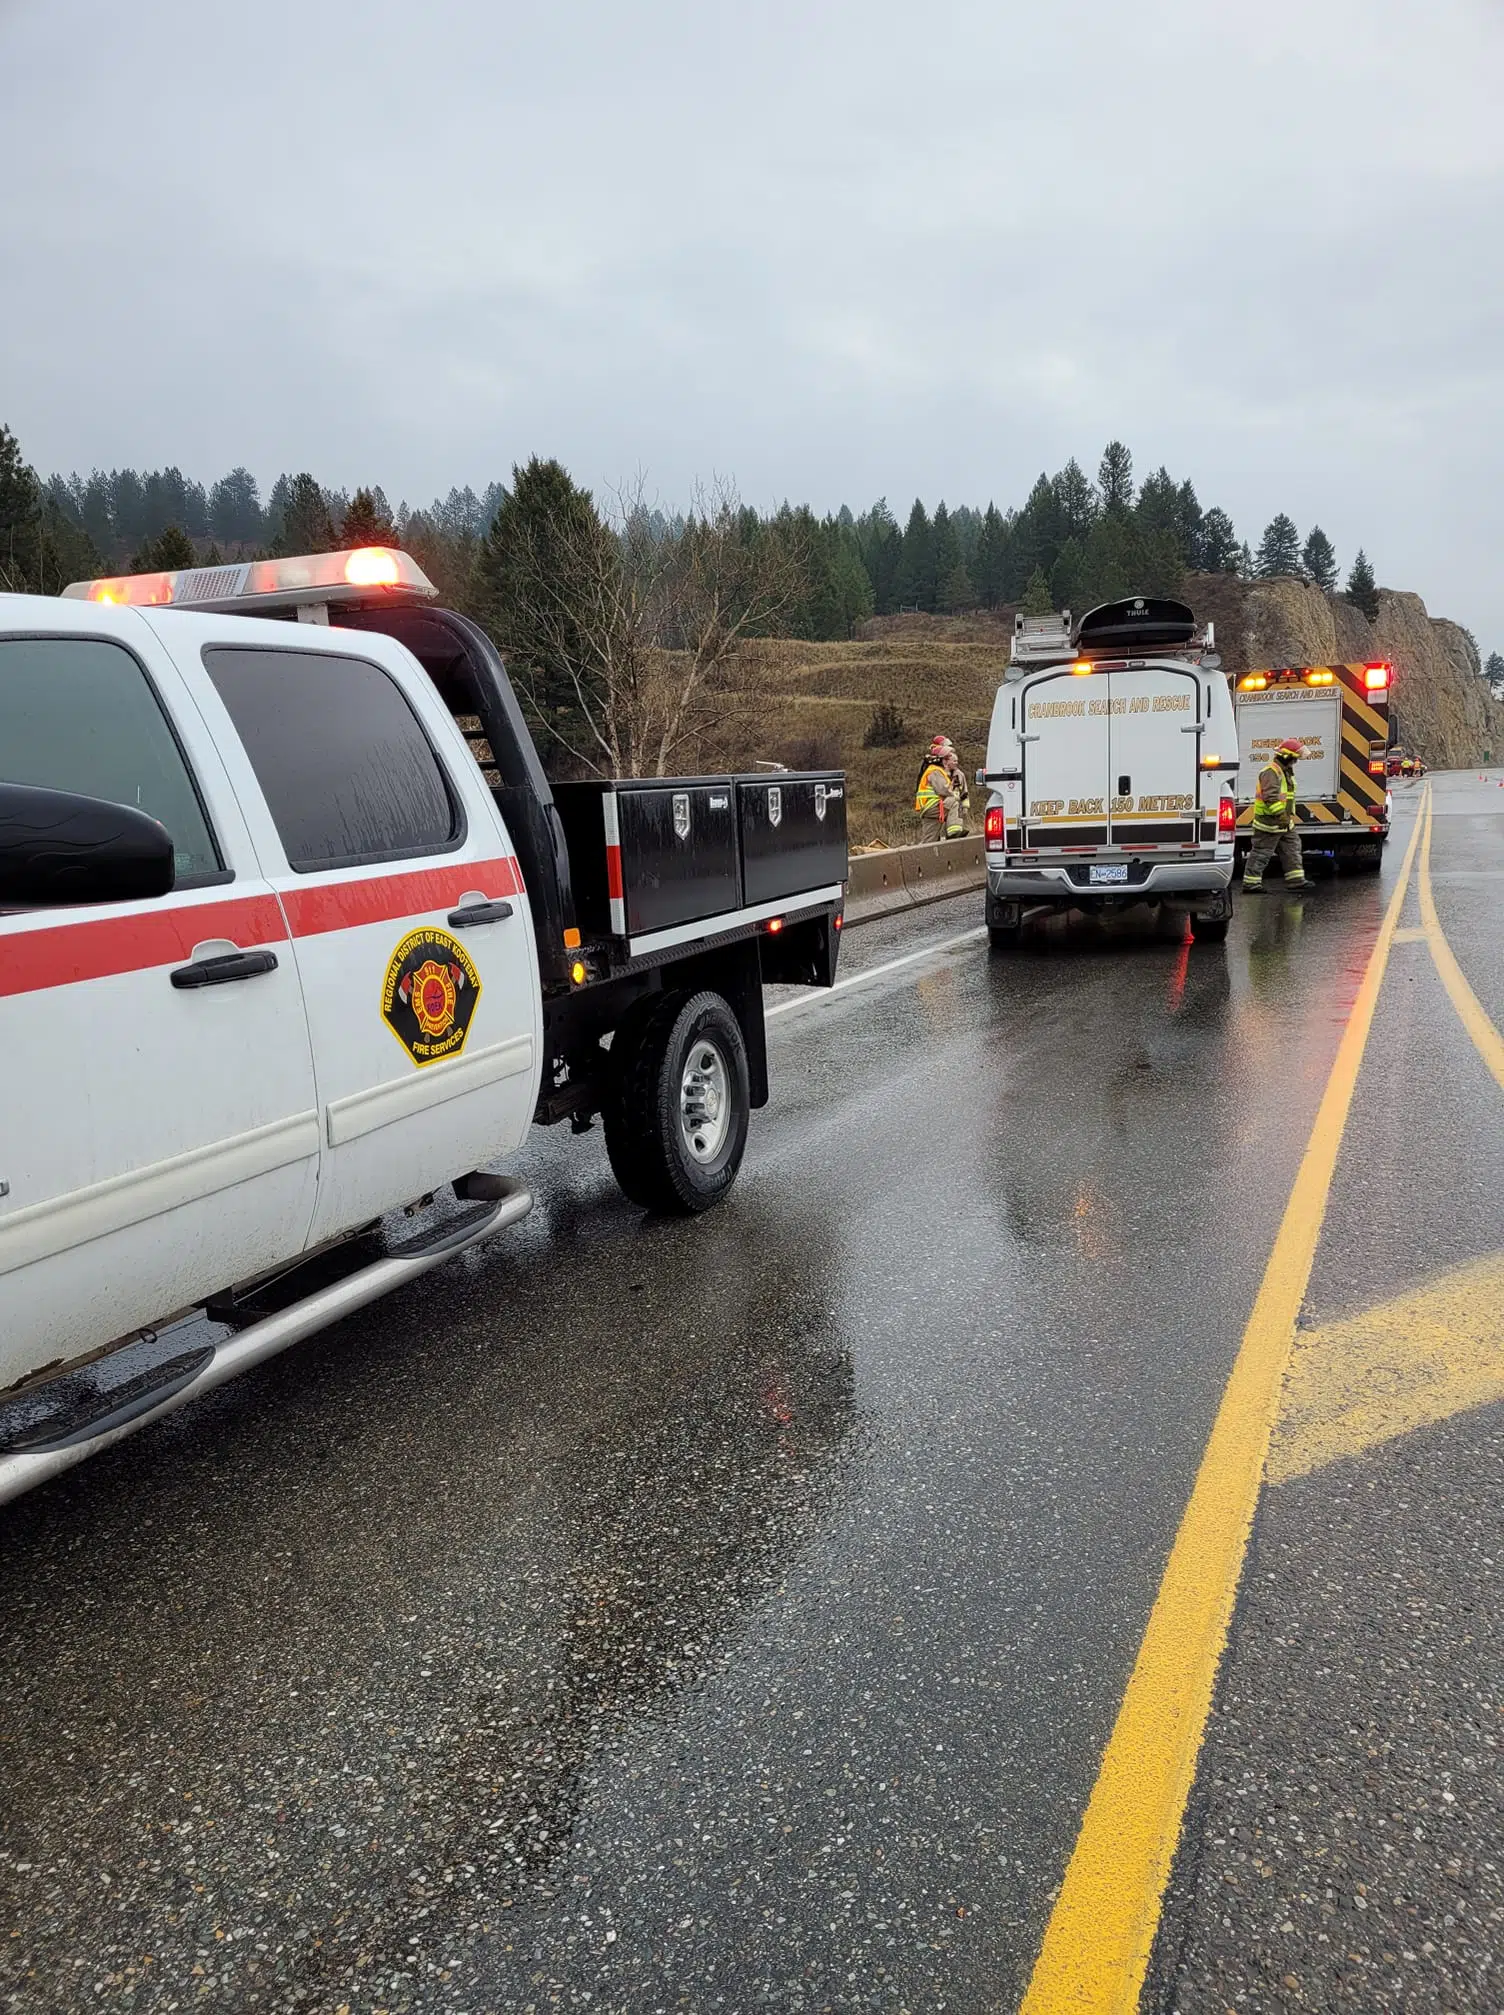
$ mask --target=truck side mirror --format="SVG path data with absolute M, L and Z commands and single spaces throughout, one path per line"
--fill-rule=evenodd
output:
M 57 790 L 0 782 L 0 907 L 23 908 L 108 903 L 159 897 L 171 891 L 176 878 L 172 838 L 158 821 L 134 807 Z

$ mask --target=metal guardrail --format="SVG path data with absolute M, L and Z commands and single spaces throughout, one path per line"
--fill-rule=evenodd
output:
M 983 888 L 986 878 L 984 846 L 981 836 L 959 840 L 927 843 L 854 856 L 850 859 L 846 913 L 848 923 L 858 923 L 882 915 Z

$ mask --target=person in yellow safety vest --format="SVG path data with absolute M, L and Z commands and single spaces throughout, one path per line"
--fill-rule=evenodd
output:
M 1306 883 L 1299 832 L 1295 828 L 1296 789 L 1293 769 L 1305 750 L 1302 741 L 1289 737 L 1278 745 L 1260 772 L 1252 814 L 1253 840 L 1246 860 L 1242 888 L 1253 893 L 1262 889 L 1264 874 L 1271 858 L 1278 854 L 1287 887 L 1304 887 Z
M 947 736 L 936 734 L 921 765 L 915 788 L 914 811 L 934 831 L 925 833 L 926 838 L 953 838 L 966 836 L 965 812 L 970 801 L 963 773 L 953 744 Z

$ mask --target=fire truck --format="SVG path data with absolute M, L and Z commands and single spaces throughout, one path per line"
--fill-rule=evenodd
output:
M 1388 779 L 1392 666 L 1385 662 L 1251 669 L 1233 683 L 1241 766 L 1237 784 L 1239 857 L 1251 843 L 1252 810 L 1260 772 L 1279 743 L 1293 736 L 1305 750 L 1295 769 L 1298 828 L 1307 864 L 1327 862 L 1334 871 L 1378 871 L 1390 823 Z

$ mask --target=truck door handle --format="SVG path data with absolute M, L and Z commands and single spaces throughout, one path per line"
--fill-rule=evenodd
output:
M 275 971 L 278 967 L 277 955 L 268 948 L 207 956 L 170 971 L 170 980 L 173 988 L 186 990 L 218 985 L 246 979 Z
M 504 920 L 511 917 L 515 910 L 510 902 L 499 899 L 470 902 L 450 913 L 447 920 L 451 928 L 460 929 L 483 925 Z
M 1117 795 L 1122 796 L 1131 795 L 1131 776 L 1123 774 L 1118 777 L 1117 784 Z

